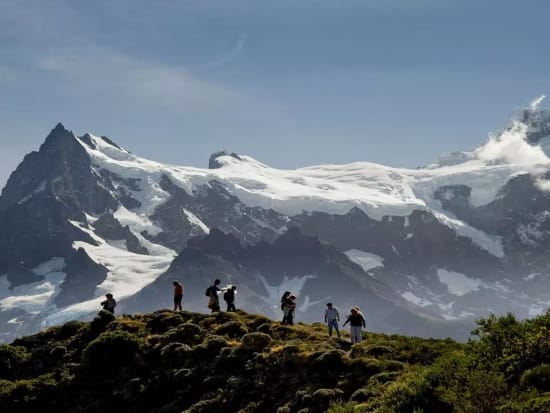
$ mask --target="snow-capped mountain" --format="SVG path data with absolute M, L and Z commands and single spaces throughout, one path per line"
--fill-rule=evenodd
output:
M 96 311 L 104 293 L 111 292 L 119 299 L 121 309 L 140 311 L 170 306 L 170 281 L 180 278 L 186 286 L 185 302 L 190 309 L 206 311 L 204 291 L 214 277 L 239 285 L 238 301 L 243 308 L 277 317 L 278 293 L 287 289 L 300 294 L 299 320 L 320 320 L 325 301 L 330 300 L 344 309 L 356 303 L 366 309 L 372 329 L 425 335 L 454 335 L 463 338 L 472 319 L 488 313 L 512 311 L 522 317 L 541 313 L 547 304 L 550 233 L 550 183 L 549 179 L 550 112 L 538 109 L 539 100 L 519 114 L 512 124 L 472 151 L 443 154 L 435 164 L 416 169 L 393 168 L 365 162 L 342 165 L 322 165 L 292 170 L 277 170 L 246 156 L 221 151 L 211 156 L 208 169 L 167 165 L 140 158 L 107 138 L 88 134 L 78 137 L 58 123 L 38 151 L 27 155 L 10 177 L 0 197 L 0 321 L 4 326 L 0 331 L 3 340 L 75 317 L 86 317 Z

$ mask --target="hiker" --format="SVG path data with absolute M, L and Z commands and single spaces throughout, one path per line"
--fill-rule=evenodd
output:
M 283 324 L 293 325 L 294 323 L 294 314 L 296 307 L 296 302 L 295 302 L 297 297 L 293 294 L 289 294 L 285 300 L 285 302 L 283 308 L 284 316 L 283 320 Z
M 182 311 L 182 300 L 184 292 L 184 289 L 182 284 L 177 281 L 173 281 L 174 289 L 174 311 L 178 310 Z
M 220 311 L 219 301 L 218 294 L 219 291 L 223 291 L 218 287 L 220 285 L 221 281 L 218 279 L 216 279 L 213 285 L 209 287 L 206 291 L 206 296 L 208 296 L 209 297 L 208 306 L 212 313 Z
M 283 312 L 283 318 L 281 322 L 282 324 L 286 324 L 287 318 L 287 304 L 289 303 L 289 299 L 288 298 L 291 294 L 291 292 L 289 291 L 285 291 L 282 296 L 281 299 L 281 309 Z
M 227 304 L 227 312 L 234 311 L 236 311 L 235 302 L 236 287 L 237 286 L 233 285 L 232 286 L 226 289 L 224 294 L 223 297 Z
M 116 302 L 113 297 L 112 293 L 108 293 L 104 296 L 108 299 L 100 303 L 102 307 L 102 309 L 111 313 L 114 314 L 114 310 L 116 306 Z
M 332 303 L 326 303 L 327 308 L 325 311 L 325 315 L 324 320 L 327 324 L 329 337 L 332 337 L 332 333 L 333 327 L 335 330 L 339 339 L 341 336 L 339 330 L 338 324 L 340 320 L 339 312 L 337 308 L 333 307 Z
M 343 325 L 344 327 L 349 321 L 350 325 L 351 344 L 360 343 L 362 340 L 362 327 L 366 327 L 364 316 L 355 308 L 351 308 L 351 314 L 347 318 Z

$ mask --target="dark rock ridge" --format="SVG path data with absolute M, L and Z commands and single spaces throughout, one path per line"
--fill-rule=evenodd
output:
M 174 184 L 167 175 L 163 175 L 160 181 L 161 188 L 172 196 L 168 200 L 157 208 L 151 218 L 162 227 L 163 232 L 155 236 L 146 233 L 142 235 L 154 242 L 162 244 L 177 251 L 181 251 L 185 246 L 188 239 L 206 234 L 209 228 L 218 228 L 226 232 L 234 234 L 245 243 L 252 244 L 264 240 L 271 241 L 282 231 L 286 228 L 289 218 L 273 210 L 247 206 L 243 203 L 219 182 L 213 181 L 201 186 L 191 194 Z M 196 220 L 189 219 L 190 215 L 198 218 L 203 225 L 198 225 Z
M 519 117 L 519 121 L 527 126 L 527 138 L 530 143 L 536 143 L 545 138 L 550 136 L 550 110 L 535 110 L 528 108 L 522 111 Z
M 44 277 L 36 274 L 20 265 L 13 265 L 7 272 L 7 279 L 9 282 L 11 288 L 40 281 L 44 279 Z
M 77 303 L 92 298 L 96 287 L 104 281 L 107 277 L 107 268 L 97 263 L 91 259 L 83 248 L 80 248 L 67 257 L 64 270 L 66 277 L 64 281 L 61 285 L 59 294 L 55 297 L 55 303 L 58 307 L 62 307 Z
M 110 213 L 105 213 L 93 224 L 96 234 L 107 240 L 125 240 L 127 250 L 135 253 L 148 255 L 148 250 L 140 244 L 139 239 L 131 231 L 128 225 L 123 227 L 117 219 Z
M 237 153 L 230 153 L 225 150 L 221 150 L 212 154 L 209 159 L 209 169 L 217 169 L 222 167 L 223 165 L 216 159 L 222 156 L 230 156 L 238 160 L 242 160 Z

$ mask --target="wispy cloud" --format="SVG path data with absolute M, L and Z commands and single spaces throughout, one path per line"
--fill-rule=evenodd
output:
M 238 94 L 224 87 L 202 79 L 183 68 L 144 61 L 103 49 L 94 49 L 72 53 L 50 54 L 38 60 L 36 64 L 39 68 L 61 76 L 68 92 L 82 96 L 89 92 L 98 95 L 131 100 L 132 104 L 152 105 L 177 112 L 198 106 L 209 107 L 223 105 L 229 102 L 234 103 L 239 100 Z
M 238 39 L 235 45 L 232 49 L 221 54 L 215 59 L 210 62 L 206 64 L 201 68 L 203 71 L 215 69 L 223 66 L 229 63 L 235 59 L 244 51 L 246 43 L 246 37 L 242 34 Z

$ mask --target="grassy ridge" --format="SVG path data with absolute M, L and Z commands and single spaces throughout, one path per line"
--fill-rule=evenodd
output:
M 550 412 L 550 364 L 550 314 L 532 320 L 521 322 L 510 316 L 480 320 L 475 339 L 465 345 L 452 341 L 367 333 L 363 343 L 352 346 L 345 340 L 329 339 L 323 324 L 286 326 L 261 316 L 241 312 L 210 315 L 166 310 L 144 315 L 129 315 L 115 318 L 107 313 L 102 313 L 90 323 L 71 322 L 0 347 L 0 411 L 119 412 L 323 412 L 342 413 L 378 412 L 472 412 L 533 413 Z

